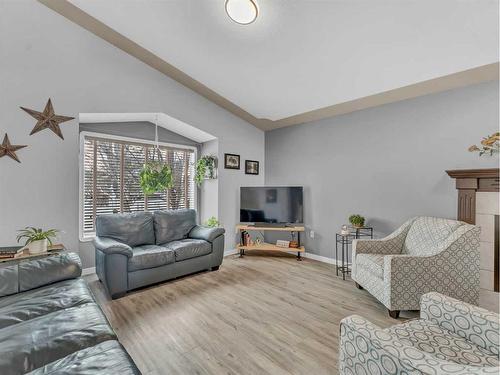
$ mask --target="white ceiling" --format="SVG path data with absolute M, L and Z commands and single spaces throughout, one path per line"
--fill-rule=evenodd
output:
M 153 53 L 258 118 L 277 120 L 309 111 L 356 99 L 498 61 L 499 46 L 498 23 L 498 0 L 298 0 L 256 0 L 261 11 L 255 23 L 248 25 L 239 25 L 231 21 L 224 12 L 224 0 L 69 0 L 75 5 Z

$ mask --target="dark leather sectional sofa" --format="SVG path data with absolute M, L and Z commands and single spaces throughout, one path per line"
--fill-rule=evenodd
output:
M 0 375 L 23 374 L 39 375 L 72 374 L 114 374 L 127 375 L 140 373 L 133 361 L 119 342 L 102 311 L 96 303 L 86 283 L 81 277 L 81 265 L 79 257 L 72 252 L 43 258 L 9 262 L 0 264 Z
M 98 216 L 96 222 L 96 236 L 94 241 L 97 275 L 112 298 L 119 298 L 130 290 L 208 269 L 217 270 L 222 263 L 224 250 L 224 228 L 209 228 L 196 225 L 196 211 L 191 209 L 152 211 L 127 214 L 115 214 Z

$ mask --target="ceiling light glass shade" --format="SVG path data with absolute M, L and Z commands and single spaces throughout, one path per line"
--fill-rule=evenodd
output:
M 257 5 L 254 0 L 226 0 L 225 5 L 225 9 L 227 14 L 234 22 L 245 25 L 254 22 L 258 15 L 258 9 Z

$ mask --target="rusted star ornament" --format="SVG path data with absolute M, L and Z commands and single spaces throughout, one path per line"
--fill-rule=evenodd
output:
M 62 139 L 64 140 L 61 130 L 59 126 L 62 123 L 74 119 L 74 117 L 64 116 L 55 114 L 50 97 L 42 113 L 41 112 L 30 109 L 23 107 L 19 107 L 38 121 L 30 134 L 30 136 L 44 129 L 50 129 Z
M 13 145 L 11 144 L 7 134 L 5 134 L 2 144 L 0 144 L 0 158 L 4 156 L 8 156 L 16 161 L 20 163 L 20 161 L 15 152 L 20 149 L 21 149 L 28 146 L 26 145 Z

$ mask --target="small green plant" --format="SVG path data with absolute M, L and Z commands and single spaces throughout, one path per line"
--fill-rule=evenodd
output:
M 219 226 L 220 224 L 216 217 L 213 216 L 211 217 L 205 221 L 204 225 L 207 227 L 211 227 L 214 228 Z
M 363 227 L 365 223 L 365 218 L 362 216 L 358 214 L 354 214 L 349 217 L 349 222 L 355 227 Z
M 166 164 L 160 162 L 154 161 L 146 163 L 140 173 L 140 184 L 141 188 L 146 195 L 151 195 L 157 192 L 163 191 L 169 189 L 173 187 L 173 178 L 171 168 Z
M 197 162 L 196 165 L 195 181 L 199 188 L 206 177 L 213 179 L 215 176 L 216 163 L 217 159 L 215 156 L 211 155 L 202 156 Z
M 41 228 L 29 227 L 24 228 L 26 229 L 18 230 L 19 234 L 17 237 L 17 242 L 19 242 L 23 239 L 26 239 L 25 246 L 33 242 L 47 239 L 49 244 L 52 245 L 52 238 L 56 237 L 58 231 L 54 229 L 50 229 L 44 232 Z

